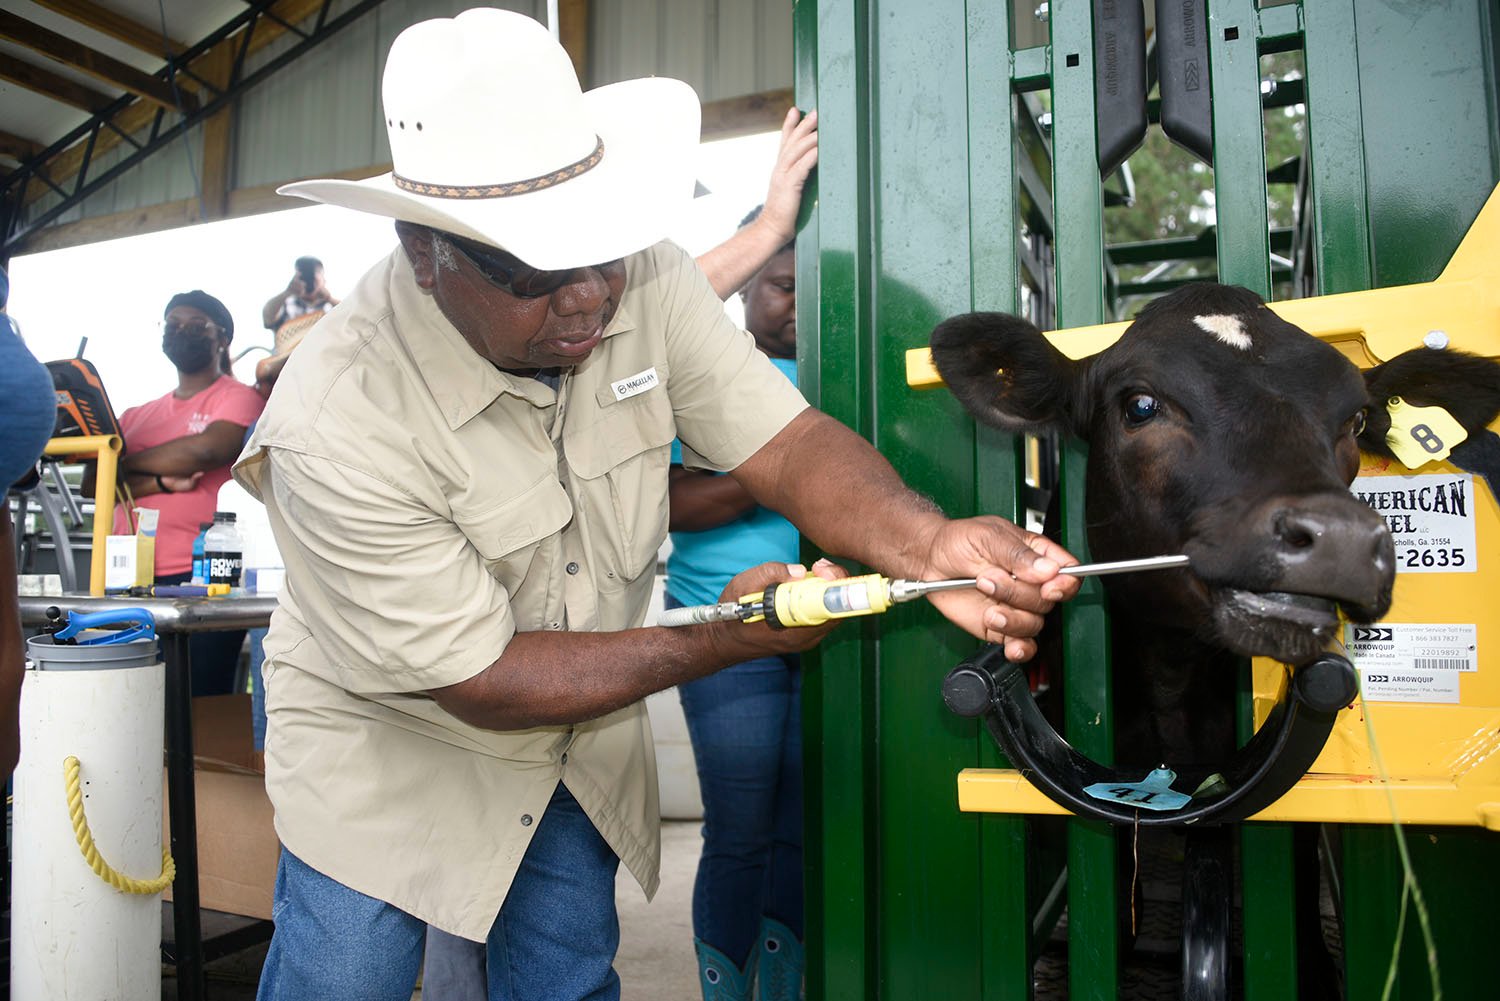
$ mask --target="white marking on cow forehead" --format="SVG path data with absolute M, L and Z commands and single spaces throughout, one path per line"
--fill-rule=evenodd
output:
M 1215 315 L 1200 315 L 1194 318 L 1194 322 L 1200 329 L 1212 334 L 1222 343 L 1235 348 L 1248 351 L 1252 345 L 1251 337 L 1238 316 L 1217 314 Z

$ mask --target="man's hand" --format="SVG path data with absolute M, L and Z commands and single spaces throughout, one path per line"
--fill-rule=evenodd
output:
M 767 624 L 733 621 L 672 628 L 656 627 L 613 632 L 575 632 L 543 630 L 516 633 L 494 663 L 465 681 L 429 691 L 442 709 L 473 726 L 505 731 L 595 719 L 663 689 L 708 675 L 721 668 L 762 656 L 796 652 L 813 647 L 833 626 L 772 630 Z M 723 595 L 734 600 L 781 581 L 803 577 L 809 571 L 782 563 L 768 563 L 745 571 L 732 580 Z M 820 559 L 811 572 L 830 580 L 848 576 L 841 568 Z
M 712 624 L 702 628 L 717 630 L 716 644 L 735 663 L 764 656 L 799 652 L 812 648 L 831 632 L 840 620 L 832 620 L 824 626 L 775 629 L 763 622 L 749 624 L 738 621 Z M 761 592 L 776 583 L 805 578 L 810 571 L 801 565 L 772 562 L 747 569 L 732 579 L 721 594 L 720 601 L 736 601 L 746 595 Z M 813 574 L 828 581 L 850 576 L 845 569 L 825 559 L 819 559 L 810 570 Z
M 927 581 L 971 577 L 979 580 L 978 589 L 934 594 L 930 600 L 945 616 L 976 637 L 1005 645 L 1007 656 L 1022 662 L 1036 653 L 1031 638 L 1041 630 L 1043 616 L 1057 602 L 1077 594 L 1078 582 L 1057 572 L 1060 566 L 1078 562 L 1058 545 L 993 515 L 957 521 L 947 520 L 931 501 L 909 490 L 871 444 L 835 420 L 809 407 L 731 473 L 761 505 L 781 512 L 824 552 L 854 558 L 887 576 Z
M 818 154 L 817 111 L 811 111 L 804 116 L 794 107 L 789 109 L 783 123 L 779 150 L 761 215 L 757 220 L 779 236 L 777 247 L 793 238 L 805 181 L 816 163 Z
M 1045 616 L 1057 602 L 1075 596 L 1081 584 L 1075 577 L 1059 574 L 1059 567 L 1079 562 L 1056 542 L 1022 529 L 999 517 L 984 516 L 943 523 L 928 542 L 922 579 L 931 580 L 972 577 L 978 578 L 977 590 L 938 592 L 929 599 L 946 617 L 970 633 L 989 642 L 1004 644 L 1007 659 L 1022 663 L 1036 654 L 1033 638 L 1040 632 Z

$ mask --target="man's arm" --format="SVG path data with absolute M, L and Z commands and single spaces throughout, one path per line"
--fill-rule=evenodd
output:
M 432 696 L 447 712 L 475 726 L 499 731 L 583 721 L 602 716 L 676 684 L 699 678 L 732 664 L 773 654 L 803 651 L 817 644 L 837 623 L 821 627 L 774 630 L 763 623 L 726 622 L 675 628 L 652 627 L 611 633 L 516 632 L 497 661 L 468 681 L 431 691 Z M 802 566 L 772 563 L 752 568 L 733 579 L 723 593 L 745 594 L 761 591 L 772 583 L 807 576 Z M 848 576 L 842 569 L 820 560 L 812 572 L 829 579 Z
M 438 493 L 424 494 L 421 482 L 397 485 L 372 472 L 271 447 L 255 486 L 266 502 L 275 536 L 291 573 L 318 580 L 318 587 L 303 591 L 298 607 L 317 632 L 319 657 L 338 667 L 341 686 L 356 693 L 425 692 L 449 713 L 475 726 L 504 730 L 593 719 L 674 684 L 756 656 L 806 649 L 827 634 L 825 629 L 773 630 L 763 624 L 721 623 L 671 629 L 658 627 L 599 633 L 536 629 L 517 631 L 508 590 L 490 573 L 485 556 L 451 519 Z M 730 583 L 738 595 L 764 589 L 770 583 L 807 573 L 777 562 L 750 569 Z M 537 539 L 551 534 L 551 501 L 533 499 Z M 841 569 L 822 562 L 812 571 L 829 578 L 845 575 Z
M 808 407 L 731 474 L 763 505 L 781 512 L 825 553 L 856 559 L 892 577 L 931 580 L 964 577 L 980 578 L 976 590 L 935 594 L 930 600 L 951 620 L 979 638 L 1005 644 L 1008 657 L 1020 661 L 1035 655 L 1033 637 L 1040 631 L 1045 613 L 1057 602 L 1075 594 L 1080 582 L 1057 571 L 1060 566 L 1078 562 L 1059 545 L 994 516 L 950 521 L 931 502 L 907 488 L 889 464 L 867 441 L 823 413 Z
M 795 236 L 796 220 L 806 179 L 817 160 L 817 112 L 809 112 L 804 118 L 795 107 L 789 110 L 783 122 L 781 143 L 764 206 L 759 216 L 724 242 L 697 258 L 697 262 L 721 299 L 725 299 L 742 288 L 762 266 Z

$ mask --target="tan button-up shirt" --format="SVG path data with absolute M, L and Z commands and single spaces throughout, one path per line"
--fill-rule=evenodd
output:
M 615 631 L 640 626 L 647 610 L 658 550 L 668 528 L 667 471 L 671 441 L 679 435 L 705 467 L 728 470 L 743 462 L 807 405 L 800 395 L 729 321 L 705 278 L 681 249 L 665 242 L 627 259 L 627 289 L 599 347 L 554 388 L 534 379 L 508 375 L 478 357 L 419 286 L 401 249 L 375 267 L 294 353 L 234 473 L 265 505 L 288 572 L 265 644 L 268 716 L 267 783 L 282 843 L 316 870 L 450 932 L 476 940 L 485 938 L 557 782 L 562 780 L 649 896 L 658 884 L 660 822 L 650 727 L 641 703 L 587 723 L 503 733 L 469 726 L 439 708 L 424 692 L 468 679 L 492 664 L 518 630 Z

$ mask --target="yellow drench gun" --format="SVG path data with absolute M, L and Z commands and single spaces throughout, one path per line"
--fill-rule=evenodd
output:
M 763 591 L 744 596 L 737 601 L 672 609 L 663 613 L 656 624 L 671 627 L 723 621 L 767 622 L 773 629 L 821 625 L 832 620 L 883 613 L 898 604 L 941 591 L 974 588 L 976 578 L 929 581 L 890 579 L 875 573 L 860 576 L 831 580 L 813 576 L 775 584 Z M 1184 554 L 1062 567 L 1059 572 L 1073 576 L 1097 576 L 1186 566 L 1189 560 Z

